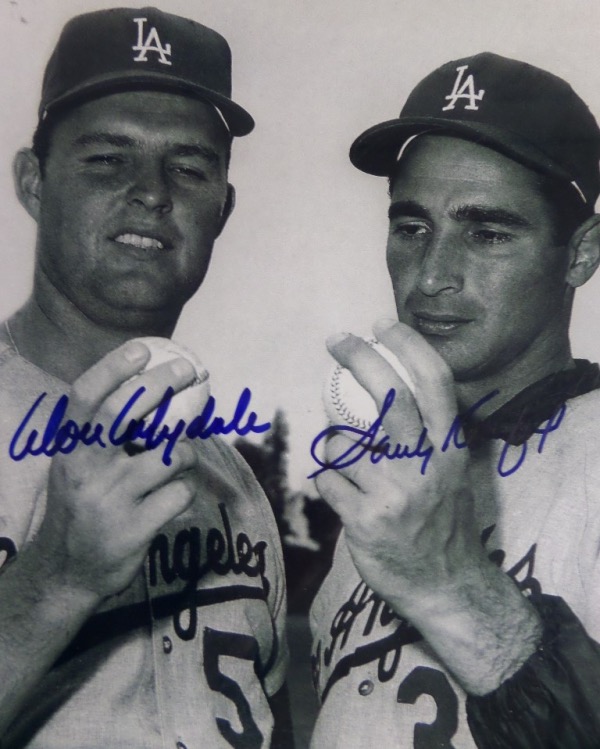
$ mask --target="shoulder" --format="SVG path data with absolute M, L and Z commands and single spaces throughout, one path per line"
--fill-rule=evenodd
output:
M 198 463 L 199 501 L 202 503 L 206 497 L 211 496 L 216 498 L 227 506 L 228 512 L 246 527 L 259 534 L 273 551 L 278 566 L 282 566 L 281 560 L 282 556 L 279 534 L 271 506 L 263 490 L 248 465 L 236 450 L 219 437 L 213 436 L 205 440 L 195 440 L 195 445 L 198 452 Z
M 6 325 L 6 321 L 0 323 L 0 371 L 5 366 L 12 361 L 14 362 L 18 356 L 16 351 L 11 343 Z
M 570 417 L 578 420 L 582 423 L 586 423 L 593 424 L 600 416 L 600 388 L 570 399 L 566 403 L 568 412 L 574 416 Z
M 241 493 L 250 501 L 255 501 L 268 507 L 268 500 L 250 468 L 238 451 L 227 443 L 221 437 L 212 436 L 205 440 L 195 440 L 201 463 L 205 466 L 209 461 L 211 470 L 218 472 L 224 482 L 235 485 L 236 491 Z
M 9 399 L 26 399 L 33 395 L 36 397 L 42 392 L 62 394 L 68 388 L 67 384 L 41 369 L 20 355 L 15 348 L 10 338 L 5 321 L 0 326 L 0 396 L 3 400 Z
M 594 452 L 600 453 L 600 401 L 600 388 L 571 399 L 567 401 L 563 419 L 557 432 L 560 436 L 562 441 L 569 444 L 573 448 L 587 453 Z
M 238 452 L 221 438 L 214 436 L 197 444 L 200 466 L 199 477 L 200 490 L 198 496 L 200 505 L 195 509 L 203 515 L 207 509 L 206 504 L 211 503 L 211 497 L 216 501 L 227 519 L 229 530 L 225 528 L 225 537 L 232 534 L 238 554 L 251 545 L 264 561 L 263 573 L 269 578 L 268 597 L 273 619 L 278 623 L 282 643 L 286 608 L 285 576 L 282 549 L 279 533 L 270 503 L 247 463 Z

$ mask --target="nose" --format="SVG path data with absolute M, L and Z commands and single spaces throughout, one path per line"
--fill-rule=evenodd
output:
M 460 293 L 463 287 L 463 276 L 461 264 L 461 254 L 458 239 L 443 235 L 435 236 L 434 234 L 424 249 L 417 280 L 417 286 L 424 295 L 433 297 L 442 294 Z
M 145 163 L 137 166 L 133 177 L 133 181 L 128 194 L 128 204 L 135 206 L 142 207 L 151 212 L 162 214 L 169 213 L 173 208 L 169 185 L 161 163 Z

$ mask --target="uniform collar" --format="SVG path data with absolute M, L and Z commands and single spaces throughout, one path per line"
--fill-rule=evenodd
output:
M 554 373 L 530 385 L 520 392 L 496 411 L 481 421 L 477 421 L 472 414 L 463 415 L 461 419 L 466 441 L 470 447 L 474 447 L 489 439 L 501 439 L 513 445 L 519 445 L 525 442 L 543 422 L 552 418 L 568 399 L 582 395 L 600 387 L 600 369 L 598 364 L 582 359 L 575 359 L 575 367 Z

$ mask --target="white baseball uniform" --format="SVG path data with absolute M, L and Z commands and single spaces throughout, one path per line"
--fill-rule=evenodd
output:
M 196 473 L 197 495 L 190 509 L 168 524 L 153 541 L 143 570 L 125 591 L 109 600 L 86 624 L 52 670 L 43 679 L 1 745 L 51 749 L 155 749 L 197 749 L 201 747 L 269 747 L 273 721 L 268 701 L 283 685 L 286 663 L 284 574 L 278 534 L 268 502 L 244 461 L 221 440 L 197 441 L 200 466 Z M 47 393 L 30 426 L 42 431 L 54 403 L 69 387 L 19 356 L 7 342 L 0 341 L 0 474 L 0 565 L 32 539 L 44 515 L 49 458 L 31 455 L 15 462 L 7 448 L 26 412 L 42 393 Z
M 600 389 L 568 400 L 559 424 L 544 436 L 544 421 L 523 445 L 511 445 L 500 439 L 487 440 L 471 451 L 471 470 L 482 540 L 492 559 L 508 573 L 523 592 L 546 599 L 546 594 L 562 598 L 582 624 L 587 629 L 574 636 L 572 650 L 580 652 L 577 667 L 572 669 L 568 689 L 563 682 L 549 700 L 548 715 L 584 711 L 573 719 L 588 727 L 589 747 L 600 747 L 600 694 L 597 688 L 600 677 L 600 648 L 589 639 L 600 640 L 600 443 L 597 436 L 600 419 Z M 518 734 L 519 723 L 536 722 L 529 701 L 536 688 L 524 691 L 517 709 L 514 702 L 489 699 L 489 724 L 478 730 L 477 745 L 466 718 L 482 721 L 476 698 L 468 698 L 418 632 L 406 621 L 396 615 L 361 579 L 353 564 L 342 533 L 331 570 L 315 600 L 311 612 L 314 677 L 322 705 L 311 745 L 314 749 L 361 749 L 368 747 L 403 749 L 471 749 L 479 747 L 582 747 L 584 743 L 547 743 L 548 739 L 511 738 L 511 722 Z M 496 740 L 493 727 L 500 724 L 508 739 Z

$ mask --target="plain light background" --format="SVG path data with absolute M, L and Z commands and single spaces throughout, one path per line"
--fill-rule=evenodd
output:
M 254 407 L 262 421 L 270 419 L 276 407 L 285 409 L 291 428 L 290 480 L 293 488 L 300 488 L 312 467 L 309 452 L 311 440 L 325 426 L 320 396 L 324 376 L 332 366 L 323 344 L 328 334 L 344 330 L 368 335 L 372 321 L 394 311 L 393 301 L 384 263 L 387 200 L 385 180 L 360 173 L 351 166 L 346 155 L 353 139 L 370 125 L 396 116 L 407 94 L 422 77 L 445 61 L 488 50 L 534 63 L 566 79 L 600 117 L 600 3 L 594 0 L 369 0 L 174 0 L 155 3 L 164 10 L 190 17 L 218 30 L 228 39 L 233 51 L 234 98 L 254 115 L 257 127 L 250 136 L 236 140 L 230 176 L 238 191 L 238 205 L 216 248 L 206 282 L 184 311 L 175 337 L 198 352 L 210 372 L 219 415 L 229 416 L 243 387 L 252 388 Z M 0 224 L 2 228 L 0 318 L 8 316 L 29 294 L 33 263 L 35 227 L 14 196 L 10 165 L 15 150 L 29 143 L 35 124 L 43 68 L 63 25 L 72 15 L 116 4 L 100 0 L 0 0 L 0 87 L 2 162 L 0 177 Z M 573 323 L 574 354 L 600 360 L 598 334 L 600 275 L 579 292 Z

